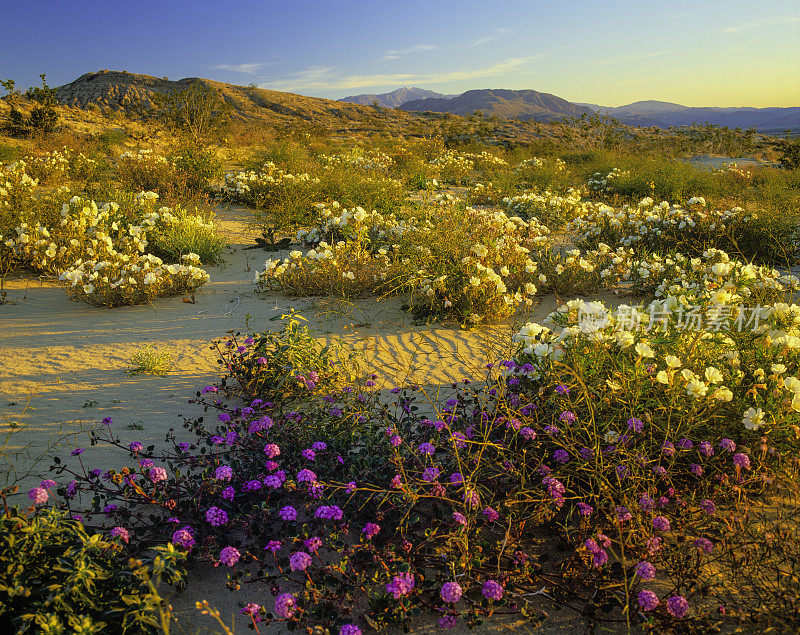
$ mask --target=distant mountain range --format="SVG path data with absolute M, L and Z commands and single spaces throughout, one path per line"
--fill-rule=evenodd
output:
M 655 126 L 662 128 L 706 123 L 733 128 L 738 127 L 744 129 L 754 127 L 761 131 L 781 131 L 787 128 L 791 129 L 800 128 L 800 107 L 775 108 L 727 107 L 687 107 L 676 103 L 648 100 L 617 107 L 606 107 L 593 104 L 580 104 L 602 115 L 608 115 L 627 125 L 644 127 Z
M 415 111 L 447 112 L 462 115 L 470 115 L 478 109 L 488 116 L 495 115 L 499 117 L 523 120 L 546 121 L 570 117 L 579 117 L 583 114 L 592 114 L 592 110 L 572 103 L 554 95 L 531 90 L 481 89 L 471 90 L 452 98 L 432 98 L 413 100 L 400 105 L 400 110 Z
M 364 105 L 372 105 L 377 103 L 377 105 L 388 108 L 396 108 L 409 101 L 430 98 L 450 98 L 456 95 L 447 95 L 424 89 L 417 87 L 402 87 L 388 93 L 376 94 L 363 94 L 345 97 L 337 101 L 349 102 Z
M 760 131 L 780 132 L 786 129 L 800 129 L 800 107 L 778 108 L 722 107 L 689 107 L 669 102 L 648 100 L 617 107 L 608 107 L 590 103 L 570 102 L 554 95 L 528 90 L 485 89 L 471 90 L 456 96 L 444 95 L 416 87 L 404 87 L 388 93 L 351 96 L 339 100 L 363 104 L 377 103 L 382 106 L 407 111 L 429 111 L 468 115 L 478 110 L 489 116 L 494 115 L 504 118 L 521 120 L 550 121 L 595 113 L 611 116 L 628 126 L 665 128 L 705 123 L 743 129 L 754 127 Z
M 291 128 L 300 125 L 320 126 L 339 131 L 368 130 L 387 126 L 393 130 L 399 130 L 412 120 L 435 121 L 447 113 L 470 115 L 480 110 L 487 116 L 497 115 L 519 134 L 524 121 L 553 122 L 598 113 L 611 116 L 628 126 L 664 128 L 705 123 L 744 129 L 751 127 L 766 133 L 779 133 L 786 129 L 800 130 L 800 107 L 780 108 L 687 107 L 679 104 L 659 101 L 641 101 L 618 107 L 608 107 L 587 103 L 573 103 L 554 95 L 531 90 L 480 89 L 468 91 L 456 96 L 444 95 L 416 87 L 403 87 L 389 93 L 348 97 L 336 101 L 252 87 L 238 86 L 200 78 L 187 78 L 176 81 L 121 71 L 104 70 L 83 75 L 74 81 L 56 89 L 56 97 L 62 104 L 79 108 L 98 106 L 101 110 L 146 111 L 154 107 L 157 95 L 183 90 L 195 83 L 216 92 L 231 107 L 234 118 L 261 121 L 271 126 Z M 378 110 L 369 106 L 376 101 L 386 108 Z M 8 110 L 6 100 L 0 100 L 0 110 Z

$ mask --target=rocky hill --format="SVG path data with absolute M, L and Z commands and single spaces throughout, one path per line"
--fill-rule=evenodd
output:
M 554 95 L 531 90 L 482 89 L 468 91 L 458 96 L 448 99 L 426 99 L 410 101 L 401 105 L 400 109 L 406 111 L 420 111 L 447 112 L 462 115 L 468 115 L 478 110 L 488 116 L 495 115 L 502 118 L 512 118 L 520 120 L 549 121 L 573 117 L 579 117 L 583 114 L 592 114 L 592 110 L 586 107 L 577 105 Z
M 141 74 L 105 70 L 85 74 L 74 81 L 56 89 L 57 100 L 63 105 L 81 109 L 98 108 L 104 111 L 123 111 L 127 113 L 143 113 L 155 108 L 155 95 L 184 90 L 191 85 L 198 83 L 214 91 L 230 106 L 233 115 L 236 119 L 262 121 L 269 126 L 288 127 L 302 123 L 324 127 L 333 132 L 344 132 L 381 127 L 390 129 L 418 121 L 431 120 L 415 114 L 392 110 L 378 111 L 368 106 L 257 88 L 234 85 L 201 78 L 186 78 L 175 81 Z
M 390 92 L 379 94 L 363 94 L 341 98 L 339 101 L 343 101 L 365 105 L 372 105 L 376 103 L 380 106 L 388 108 L 396 108 L 402 104 L 414 100 L 432 98 L 451 98 L 455 95 L 447 95 L 424 89 L 417 87 L 402 87 Z

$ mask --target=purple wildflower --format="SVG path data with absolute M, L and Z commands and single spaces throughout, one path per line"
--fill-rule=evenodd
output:
M 656 569 L 650 562 L 644 561 L 640 561 L 635 568 L 636 573 L 641 579 L 645 581 L 655 579 Z
M 657 595 L 652 590 L 641 590 L 638 595 L 638 604 L 642 611 L 649 611 L 655 609 L 660 603 Z
M 457 523 L 462 525 L 466 525 L 466 519 L 464 515 L 459 512 L 453 512 L 452 516 L 454 521 Z
M 28 492 L 28 498 L 35 504 L 44 504 L 48 500 L 49 496 L 47 490 L 43 487 L 35 487 Z
M 554 451 L 553 455 L 553 459 L 563 464 L 567 463 L 569 460 L 569 456 L 567 452 L 561 449 L 559 449 Z
M 717 509 L 715 503 L 709 499 L 705 499 L 700 502 L 699 506 L 701 510 L 708 514 L 714 514 Z
M 279 512 L 279 517 L 285 521 L 295 520 L 297 517 L 297 513 L 296 509 L 292 506 L 284 506 Z
M 432 455 L 435 451 L 435 447 L 430 443 L 426 442 L 419 445 L 418 448 L 420 453 L 428 455 Z
M 750 470 L 751 466 L 749 457 L 743 453 L 736 453 L 733 458 L 733 461 L 736 467 Z
M 292 617 L 296 610 L 297 606 L 296 598 L 291 593 L 283 593 L 275 599 L 274 609 L 275 613 L 279 618 L 288 619 Z
M 366 539 L 370 539 L 377 535 L 380 531 L 380 526 L 374 523 L 367 523 L 362 530 L 363 535 L 364 534 Z
M 670 531 L 670 521 L 666 517 L 662 516 L 657 516 L 653 518 L 652 525 L 655 529 L 662 532 L 666 532 Z
M 322 540 L 318 537 L 315 536 L 304 540 L 304 545 L 307 550 L 314 552 L 318 550 L 322 545 Z
M 154 467 L 149 471 L 148 476 L 151 482 L 155 484 L 155 483 L 166 480 L 168 476 L 166 470 L 161 467 Z
M 265 445 L 264 450 L 265 455 L 266 453 L 267 458 L 272 459 L 278 456 L 281 452 L 279 446 L 273 443 Z
M 127 544 L 130 539 L 130 534 L 128 530 L 122 527 L 114 527 L 110 532 L 110 537 L 117 537 Z
M 574 412 L 568 411 L 564 411 L 559 415 L 559 419 L 562 423 L 569 424 L 577 422 L 577 417 Z
M 217 467 L 215 471 L 215 479 L 222 481 L 229 481 L 233 476 L 233 470 L 228 466 L 224 466 Z
M 702 551 L 708 554 L 712 553 L 713 549 L 713 544 L 710 540 L 701 537 L 694 540 L 693 546 Z
M 736 443 L 732 440 L 727 438 L 723 438 L 719 443 L 719 447 L 722 449 L 732 453 L 736 451 Z
M 457 582 L 445 582 L 440 590 L 440 595 L 444 601 L 453 604 L 457 603 L 463 594 L 463 590 Z
M 207 522 L 214 526 L 220 526 L 225 524 L 229 521 L 227 515 L 225 511 L 215 506 L 213 506 L 206 511 L 205 516 Z
M 631 417 L 627 422 L 628 430 L 632 430 L 637 433 L 642 431 L 644 425 L 641 419 L 635 417 Z
M 409 594 L 414 589 L 415 583 L 415 579 L 413 573 L 402 573 L 393 577 L 391 582 L 386 585 L 386 591 L 392 595 L 394 599 L 398 599 Z
M 186 549 L 190 549 L 195 545 L 195 541 L 188 527 L 184 527 L 175 531 L 172 536 L 171 542 L 175 545 Z
M 221 549 L 220 559 L 220 563 L 226 565 L 230 567 L 235 565 L 240 558 L 240 552 L 234 547 L 229 546 Z
M 289 562 L 292 571 L 300 570 L 304 570 L 308 568 L 312 563 L 312 559 L 310 555 L 302 551 L 298 551 L 291 555 Z
M 677 618 L 683 618 L 689 613 L 689 604 L 685 597 L 678 595 L 670 597 L 666 601 L 667 611 L 673 616 Z
M 504 591 L 502 586 L 497 582 L 493 580 L 488 580 L 483 584 L 482 591 L 482 595 L 487 599 L 496 601 L 502 598 Z
M 316 474 L 312 471 L 307 469 L 302 469 L 298 474 L 296 479 L 300 482 L 316 482 L 317 478 Z
M 491 507 L 486 507 L 482 512 L 486 518 L 489 522 L 493 522 L 499 519 L 499 513 Z

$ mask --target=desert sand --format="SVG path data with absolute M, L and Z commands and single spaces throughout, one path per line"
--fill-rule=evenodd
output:
M 221 378 L 212 342 L 230 330 L 248 332 L 281 328 L 279 316 L 292 307 L 301 313 L 320 338 L 340 337 L 347 346 L 361 352 L 364 367 L 378 375 L 376 385 L 380 390 L 410 383 L 424 385 L 431 396 L 464 378 L 484 379 L 486 363 L 509 353 L 514 324 L 543 317 L 559 304 L 555 297 L 544 298 L 524 316 L 467 331 L 454 324 L 413 324 L 411 315 L 400 308 L 403 298 L 365 299 L 349 302 L 326 298 L 289 298 L 282 294 L 257 292 L 251 281 L 270 253 L 245 249 L 258 233 L 247 224 L 251 211 L 240 207 L 218 208 L 217 224 L 230 244 L 223 265 L 207 268 L 212 280 L 198 292 L 194 305 L 180 297 L 160 299 L 152 305 L 109 309 L 90 306 L 70 299 L 57 281 L 22 277 L 7 281 L 8 302 L 0 307 L 0 421 L 8 468 L 23 493 L 45 477 L 52 455 L 79 464 L 71 449 L 89 446 L 86 432 L 101 425 L 104 417 L 112 417 L 114 428 L 124 443 L 136 440 L 160 446 L 171 427 L 181 439 L 183 419 L 202 415 L 200 406 L 188 403 L 201 388 Z M 240 601 L 252 601 L 251 591 L 235 593 L 224 590 L 225 572 L 210 568 L 190 577 L 190 588 L 172 598 L 184 629 L 215 629 L 212 619 L 195 611 L 193 602 L 207 598 L 229 625 Z M 172 354 L 172 369 L 164 376 L 128 375 L 130 357 L 145 344 Z M 114 447 L 92 446 L 80 458 L 86 467 L 121 468 L 129 462 L 128 454 Z M 238 618 L 236 632 L 249 632 L 244 621 Z M 563 632 L 570 632 L 575 623 L 568 618 Z

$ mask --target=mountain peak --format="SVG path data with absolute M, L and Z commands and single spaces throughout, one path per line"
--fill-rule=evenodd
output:
M 371 105 L 376 103 L 380 106 L 388 108 L 396 108 L 408 101 L 427 98 L 447 98 L 453 95 L 445 95 L 432 91 L 416 87 L 404 86 L 387 93 L 375 94 L 363 94 L 345 97 L 338 100 L 365 105 Z

